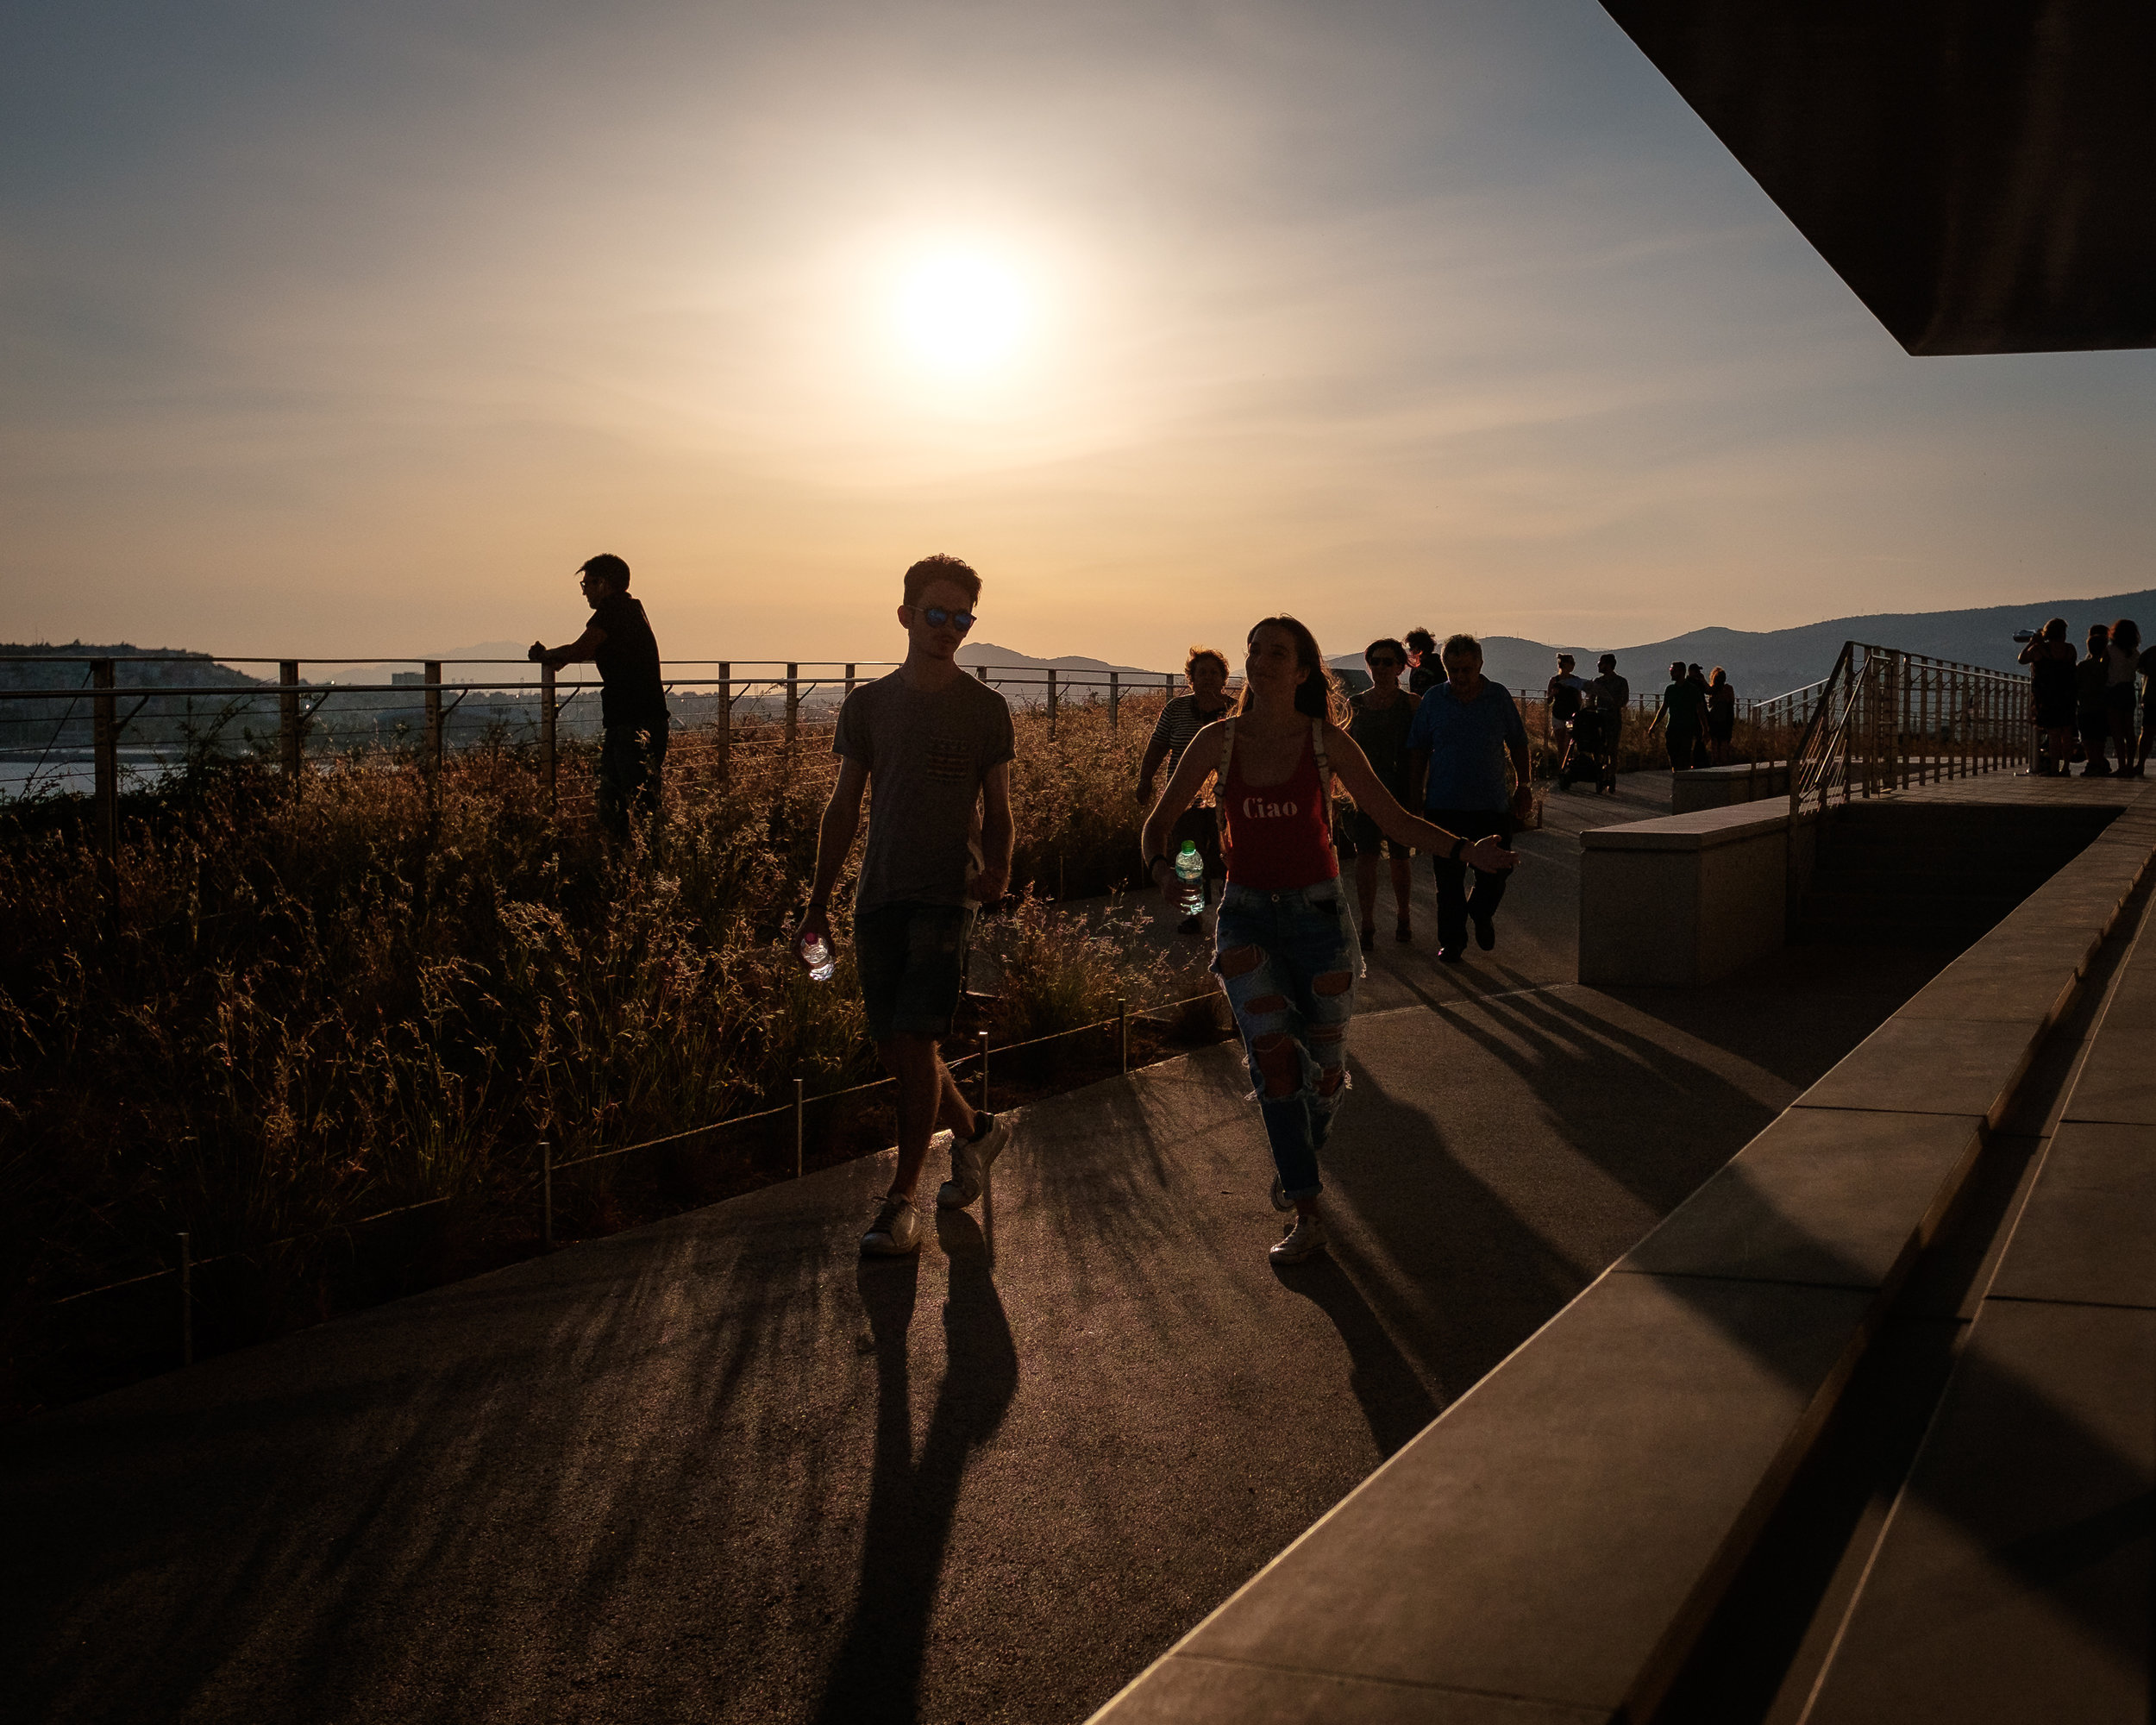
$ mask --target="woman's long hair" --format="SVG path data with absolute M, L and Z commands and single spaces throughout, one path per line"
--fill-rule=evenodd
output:
M 1294 710 L 1309 717 L 1327 718 L 1336 725 L 1344 726 L 1349 715 L 1332 674 L 1327 668 L 1319 646 L 1309 628 L 1293 616 L 1282 614 L 1263 618 L 1252 625 L 1246 637 L 1246 646 L 1260 629 L 1271 625 L 1288 632 L 1296 643 L 1298 666 L 1313 673 L 1297 686 L 1294 696 Z M 1238 697 L 1235 711 L 1239 714 L 1248 710 L 1253 694 L 1247 681 Z

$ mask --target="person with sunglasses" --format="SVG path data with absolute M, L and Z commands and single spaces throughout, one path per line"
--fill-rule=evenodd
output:
M 907 569 L 897 616 L 909 639 L 906 658 L 895 671 L 856 688 L 841 706 L 834 743 L 840 772 L 820 826 L 812 898 L 797 932 L 796 955 L 805 967 L 814 938 L 830 947 L 830 900 L 858 828 L 863 793 L 873 786 L 868 835 L 853 903 L 856 963 L 870 1037 L 899 1089 L 899 1158 L 895 1178 L 860 1245 L 865 1256 L 898 1256 L 918 1251 L 923 1236 L 916 1193 L 937 1125 L 952 1130 L 952 1175 L 937 1193 L 940 1208 L 960 1208 L 975 1201 L 1008 1135 L 1008 1126 L 968 1105 L 942 1058 L 938 1041 L 953 1029 L 976 911 L 1006 892 L 1014 844 L 1009 780 L 1015 741 L 1007 703 L 957 665 L 956 650 L 974 624 L 981 578 L 961 559 L 937 554 Z
M 1225 816 L 1227 884 L 1217 920 L 1213 967 L 1235 1015 L 1275 1164 L 1271 1205 L 1294 1216 L 1269 1254 L 1275 1264 L 1297 1264 L 1325 1246 L 1319 1159 L 1348 1082 L 1344 1052 L 1361 962 L 1332 837 L 1331 784 L 1335 775 L 1386 837 L 1482 869 L 1511 869 L 1520 860 L 1494 835 L 1471 840 L 1408 812 L 1392 795 L 1340 721 L 1348 717 L 1317 643 L 1306 624 L 1285 614 L 1260 620 L 1246 639 L 1245 685 L 1232 713 L 1194 738 L 1143 827 L 1140 849 L 1152 880 L 1171 902 L 1180 888 L 1163 844 L 1175 822 L 1212 775 Z
M 1420 697 L 1400 687 L 1401 676 L 1408 668 L 1408 651 L 1401 642 L 1388 637 L 1371 643 L 1363 657 L 1372 679 L 1372 687 L 1351 697 L 1348 731 L 1393 798 L 1405 807 L 1411 800 L 1407 737 Z M 1413 939 L 1410 905 L 1412 881 L 1411 847 L 1384 835 L 1373 814 L 1357 806 L 1340 820 L 1338 832 L 1340 858 L 1355 861 L 1361 950 L 1366 954 L 1374 950 L 1378 866 L 1381 849 L 1388 860 L 1396 909 L 1395 941 L 1405 944 Z

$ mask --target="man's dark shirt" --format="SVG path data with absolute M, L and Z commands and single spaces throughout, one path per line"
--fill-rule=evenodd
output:
M 1706 688 L 1687 677 L 1670 683 L 1664 691 L 1663 700 L 1668 730 L 1673 733 L 1697 731 L 1702 728 L 1706 700 Z
M 655 637 L 639 600 L 626 593 L 613 593 L 594 608 L 591 622 L 605 632 L 605 640 L 593 656 L 602 680 L 602 717 L 605 726 L 651 727 L 666 725 L 667 715 Z

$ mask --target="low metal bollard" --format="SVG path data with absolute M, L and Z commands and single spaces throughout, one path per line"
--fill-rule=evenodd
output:
M 977 1032 L 979 1064 L 976 1107 L 980 1112 L 987 1113 L 988 1088 L 988 1032 L 986 1029 Z
M 182 1364 L 191 1367 L 194 1358 L 194 1347 L 191 1296 L 191 1255 L 190 1233 L 184 1231 L 178 1234 L 179 1264 L 179 1292 Z

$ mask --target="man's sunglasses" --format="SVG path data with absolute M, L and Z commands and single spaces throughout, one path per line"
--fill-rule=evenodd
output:
M 939 607 L 917 607 L 919 615 L 933 628 L 954 626 L 962 634 L 969 631 L 976 620 L 975 614 L 966 611 L 950 612 Z
M 1388 656 L 1379 656 L 1369 659 L 1366 662 L 1371 670 L 1378 670 L 1401 668 L 1401 662 Z

